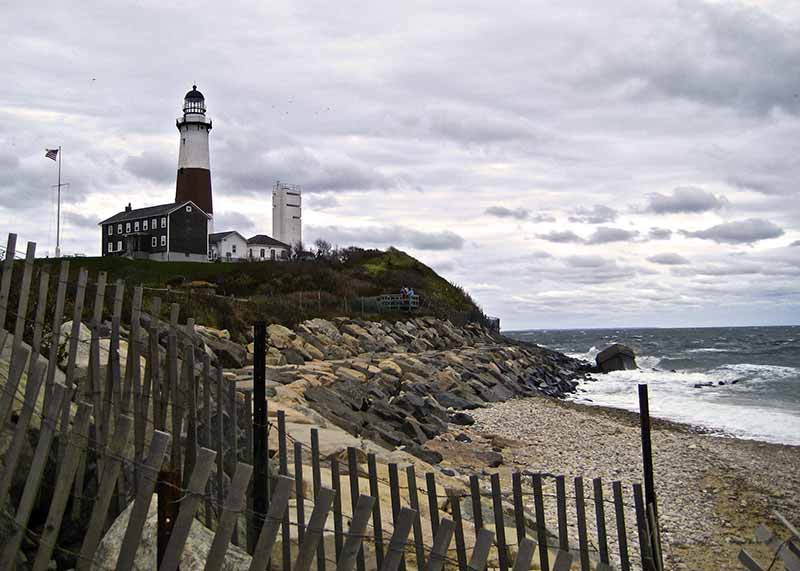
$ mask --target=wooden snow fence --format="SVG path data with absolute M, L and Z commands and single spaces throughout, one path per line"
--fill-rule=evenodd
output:
M 660 542 L 654 509 L 645 505 L 641 484 L 626 490 L 622 483 L 535 473 L 512 473 L 510 487 L 498 474 L 470 476 L 468 484 L 433 472 L 417 475 L 415 465 L 380 464 L 375 454 L 350 447 L 344 456 L 321 456 L 318 429 L 311 428 L 305 441 L 289 434 L 285 412 L 273 410 L 266 430 L 277 434 L 277 450 L 269 450 L 269 438 L 253 438 L 254 394 L 249 390 L 238 390 L 199 348 L 190 316 L 181 322 L 177 303 L 167 309 L 156 296 L 145 308 L 142 289 L 80 271 L 76 283 L 69 282 L 69 260 L 61 261 L 56 280 L 46 265 L 34 272 L 35 245 L 29 243 L 24 263 L 7 256 L 0 281 L 0 351 L 10 355 L 8 369 L 0 369 L 0 426 L 8 443 L 0 475 L 1 497 L 10 498 L 14 481 L 24 480 L 23 490 L 2 506 L 3 528 L 9 530 L 0 547 L 0 568 L 46 570 L 53 558 L 69 561 L 77 570 L 134 569 L 145 550 L 157 551 L 157 569 L 167 571 L 179 568 L 194 526 L 203 524 L 212 537 L 201 553 L 205 570 L 224 569 L 230 550 L 249 554 L 249 569 L 368 571 L 412 569 L 482 571 L 489 566 L 501 571 L 590 569 L 661 570 Z M 265 481 L 268 504 L 264 514 L 254 507 L 254 442 L 265 442 L 272 476 Z M 124 512 L 127 518 L 117 546 L 101 544 L 112 523 Z M 59 354 L 59 336 L 67 306 L 72 309 L 72 329 L 64 353 Z M 157 537 L 145 534 L 152 501 L 157 501 Z M 38 432 L 30 462 L 23 466 L 23 448 L 32 431 Z M 22 269 L 15 308 L 9 307 L 14 270 Z M 65 531 L 80 525 L 81 541 L 64 544 Z M 85 376 L 78 375 L 79 355 L 89 352 Z M 89 323 L 90 338 L 80 339 L 81 323 Z M 11 234 L 6 252 L 15 252 L 16 236 Z
M 774 554 L 772 560 L 766 565 L 759 564 L 745 549 L 740 550 L 738 558 L 743 567 L 751 571 L 764 571 L 770 569 L 779 569 L 776 564 L 782 565 L 786 571 L 800 571 L 800 533 L 781 513 L 773 512 L 774 516 L 782 525 L 789 534 L 787 538 L 783 540 L 768 527 L 764 525 L 760 525 L 755 532 L 756 539 L 768 547 Z

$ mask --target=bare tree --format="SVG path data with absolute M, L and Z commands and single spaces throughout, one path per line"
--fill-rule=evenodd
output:
M 314 244 L 316 248 L 316 257 L 319 259 L 327 259 L 331 258 L 333 249 L 331 243 L 323 239 L 319 238 L 315 242 Z
M 291 260 L 298 260 L 302 259 L 304 252 L 304 247 L 303 242 L 299 241 L 292 244 L 291 253 Z

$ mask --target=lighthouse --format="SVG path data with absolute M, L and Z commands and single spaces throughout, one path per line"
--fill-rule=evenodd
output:
M 176 123 L 180 136 L 175 202 L 180 203 L 189 200 L 193 202 L 210 216 L 209 229 L 213 232 L 213 209 L 209 154 L 209 133 L 213 123 L 206 116 L 205 98 L 194 84 L 192 90 L 186 94 L 183 107 L 183 116 L 177 119 Z

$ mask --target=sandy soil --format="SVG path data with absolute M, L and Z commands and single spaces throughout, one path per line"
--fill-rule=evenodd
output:
M 754 540 L 756 525 L 765 524 L 784 538 L 786 534 L 772 513 L 777 510 L 797 526 L 800 521 L 800 447 L 788 446 L 706 435 L 690 426 L 654 420 L 652 439 L 665 568 L 701 570 L 741 569 L 736 556 L 743 547 L 764 564 L 771 562 L 771 552 Z M 641 442 L 637 415 L 624 411 L 541 398 L 531 398 L 511 401 L 471 412 L 477 422 L 472 427 L 453 427 L 453 431 L 427 444 L 445 455 L 444 465 L 464 472 L 484 466 L 485 455 L 494 449 L 503 455 L 503 464 L 498 468 L 506 490 L 510 490 L 510 472 L 517 470 L 566 475 L 570 486 L 574 476 L 583 476 L 588 498 L 592 497 L 591 478 L 602 477 L 606 500 L 612 497 L 611 481 L 620 480 L 626 486 L 626 504 L 633 504 L 630 484 L 642 481 Z M 556 521 L 555 501 L 546 497 L 548 526 Z M 613 506 L 606 504 L 610 540 L 614 539 Z M 591 537 L 597 537 L 591 503 L 587 508 Z M 625 513 L 630 530 L 636 514 L 630 506 Z M 545 493 L 555 493 L 554 481 L 546 478 Z M 612 556 L 616 553 L 616 541 L 610 541 Z M 638 552 L 634 540 L 629 542 L 637 558 Z M 571 541 L 576 542 L 577 534 L 570 529 Z

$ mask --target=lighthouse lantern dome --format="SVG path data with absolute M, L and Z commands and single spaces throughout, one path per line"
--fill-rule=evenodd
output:
M 203 94 L 197 90 L 197 86 L 194 84 L 192 90 L 187 93 L 184 100 L 183 112 L 186 114 L 192 113 L 205 114 L 206 108 Z

